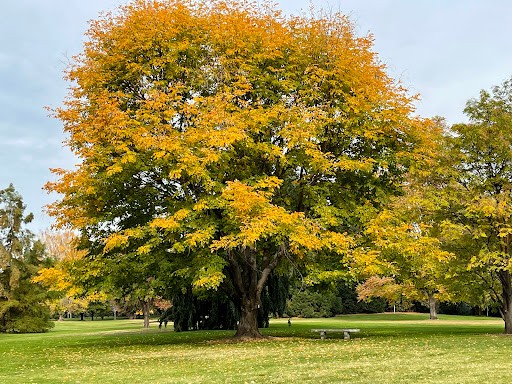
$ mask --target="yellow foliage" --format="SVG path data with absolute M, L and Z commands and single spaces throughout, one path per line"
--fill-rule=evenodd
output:
M 141 254 L 146 254 L 150 253 L 152 246 L 151 248 L 151 244 L 146 244 L 142 246 L 141 246 L 137 249 L 137 253 L 143 255 Z
M 108 237 L 105 241 L 104 252 L 108 252 L 115 248 L 122 246 L 126 246 L 129 242 L 129 236 L 125 234 L 124 235 L 119 233 L 114 233 Z
M 196 231 L 187 235 L 184 244 L 191 248 L 195 248 L 200 246 L 204 246 L 208 245 L 210 241 L 213 237 L 215 228 L 208 228 Z
M 194 280 L 193 286 L 197 288 L 216 289 L 217 289 L 223 280 L 225 276 L 220 272 L 213 272 L 213 273 L 203 276 L 199 279 L 195 281 Z
M 58 193 L 63 198 L 49 207 L 49 213 L 57 217 L 60 224 L 105 236 L 103 253 L 127 251 L 149 256 L 157 246 L 175 256 L 208 249 L 214 254 L 217 250 L 255 249 L 261 259 L 262 248 L 272 248 L 307 265 L 318 255 L 330 255 L 337 268 L 356 241 L 344 232 L 347 217 L 361 216 L 366 224 L 374 214 L 373 203 L 357 189 L 364 183 L 399 185 L 400 171 L 429 151 L 429 122 L 411 117 L 413 97 L 385 73 L 385 69 L 372 50 L 372 36 L 356 37 L 353 24 L 343 15 L 287 17 L 269 3 L 215 0 L 207 3 L 190 0 L 135 1 L 91 23 L 83 53 L 76 57 L 65 74 L 73 85 L 63 107 L 53 111 L 68 135 L 67 144 L 80 160 L 80 165 L 72 171 L 54 170 L 60 180 L 47 184 L 46 190 Z M 381 247 L 390 247 L 396 239 L 411 254 L 436 245 L 413 241 L 426 229 L 405 224 L 394 229 L 379 224 L 392 220 L 390 213 L 377 217 L 367 234 L 375 237 Z M 216 287 L 224 277 L 218 269 L 205 271 L 194 283 L 199 287 Z M 355 191 L 354 208 L 336 195 L 346 189 Z M 194 260 L 198 269 L 212 260 Z
M 179 229 L 181 225 L 180 221 L 184 220 L 188 216 L 190 211 L 185 209 L 181 209 L 174 214 L 170 217 L 164 218 L 156 218 L 150 223 L 150 227 L 155 228 L 160 228 L 168 230 Z
M 32 281 L 37 283 L 41 283 L 47 286 L 52 290 L 59 291 L 66 291 L 72 287 L 72 285 L 68 278 L 67 272 L 58 268 L 54 267 L 52 268 L 45 268 L 38 271 L 38 275 L 33 278 Z

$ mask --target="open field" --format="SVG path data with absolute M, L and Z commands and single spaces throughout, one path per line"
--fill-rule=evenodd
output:
M 379 315 L 351 315 L 328 319 L 293 319 L 290 329 L 286 319 L 271 321 L 270 328 L 261 331 L 272 338 L 260 341 L 237 342 L 227 339 L 234 331 L 204 331 L 173 333 L 171 327 L 160 330 L 154 323 L 149 331 L 142 329 L 142 320 L 79 321 L 73 320 L 58 322 L 53 330 L 46 334 L 0 335 L 0 383 L 212 383 L 451 383 L 509 383 L 512 377 L 512 337 L 502 335 L 503 325 L 501 319 L 441 315 L 439 321 L 430 321 L 425 314 L 383 314 Z M 342 333 L 328 334 L 326 340 L 320 340 L 318 335 L 310 332 L 310 328 L 337 328 L 361 328 L 350 341 L 344 341 Z

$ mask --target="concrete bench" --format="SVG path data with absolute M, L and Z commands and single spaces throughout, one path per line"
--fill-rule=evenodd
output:
M 326 337 L 326 333 L 329 332 L 344 332 L 344 339 L 346 340 L 350 339 L 350 333 L 355 332 L 360 332 L 360 329 L 313 329 L 310 331 L 315 332 L 320 332 L 321 339 L 325 339 Z

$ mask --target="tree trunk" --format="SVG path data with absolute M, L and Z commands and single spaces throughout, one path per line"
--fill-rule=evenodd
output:
M 503 313 L 503 317 L 505 324 L 505 334 L 512 334 L 512 311 L 508 310 L 508 311 Z M 512 303 L 509 302 L 509 307 Z
M 110 307 L 113 313 L 113 317 L 115 321 L 117 318 L 117 307 L 116 303 L 114 299 L 111 299 L 110 302 Z
M 143 313 L 144 321 L 144 328 L 149 328 L 149 312 L 150 302 L 149 300 L 145 300 L 143 301 L 142 302 Z
M 505 323 L 505 334 L 512 334 L 512 285 L 510 273 L 507 271 L 499 271 L 498 274 L 502 287 L 502 317 Z
M 261 256 L 261 265 L 258 265 L 258 258 L 256 253 L 256 249 L 249 247 L 243 247 L 237 251 L 231 250 L 228 255 L 229 267 L 229 273 L 231 278 L 232 286 L 225 284 L 221 286 L 239 310 L 240 318 L 235 336 L 237 338 L 264 338 L 258 328 L 258 322 L 257 320 L 262 291 L 270 274 L 275 268 L 286 251 L 285 244 L 282 244 L 274 255 L 268 253 Z
M 435 298 L 433 293 L 429 293 L 428 296 L 429 300 L 430 318 L 432 320 L 437 320 L 437 301 Z
M 259 297 L 252 297 L 254 298 L 242 300 L 242 304 L 240 308 L 240 318 L 235 336 L 237 338 L 261 338 L 263 337 L 259 331 L 257 317 L 258 313 L 258 309 Z

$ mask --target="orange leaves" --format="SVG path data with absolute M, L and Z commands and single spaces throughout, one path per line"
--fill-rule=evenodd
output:
M 227 182 L 227 186 L 222 194 L 222 198 L 225 203 L 229 213 L 235 218 L 242 221 L 246 218 L 248 219 L 258 214 L 263 210 L 270 207 L 269 197 L 272 197 L 273 191 L 258 190 L 259 188 L 248 185 L 238 181 Z M 260 186 L 264 188 L 272 185 L 277 186 L 280 181 L 276 178 L 271 178 L 260 182 Z
M 390 277 L 384 277 L 372 276 L 363 283 L 357 286 L 356 290 L 358 294 L 358 299 L 367 301 L 373 297 L 380 297 L 385 298 L 389 302 L 393 304 L 398 300 L 403 289 L 401 285 L 395 283 L 394 279 Z
M 179 179 L 188 175 L 207 184 L 213 183 L 209 169 L 226 163 L 236 144 L 242 143 L 263 157 L 285 163 L 299 161 L 315 172 L 330 173 L 337 169 L 368 172 L 378 161 L 370 157 L 334 155 L 320 145 L 327 127 L 338 124 L 348 128 L 344 135 L 360 135 L 372 140 L 390 140 L 399 145 L 396 129 L 407 130 L 409 121 L 406 117 L 410 102 L 399 87 L 394 86 L 371 50 L 371 37 L 355 38 L 352 24 L 342 15 L 285 18 L 269 3 L 259 4 L 233 1 L 198 4 L 191 1 L 139 1 L 121 8 L 117 14 L 108 14 L 91 24 L 85 51 L 69 69 L 68 78 L 77 82 L 63 108 L 54 111 L 70 136 L 69 143 L 92 173 L 105 171 L 105 178 L 114 180 L 138 165 L 142 153 L 151 153 L 154 165 L 166 167 L 170 179 Z M 260 133 L 276 138 L 277 145 L 254 140 Z M 69 190 L 63 182 L 46 186 L 50 190 Z M 93 183 L 77 173 L 72 175 L 80 184 Z M 339 147 L 352 139 L 342 137 Z

